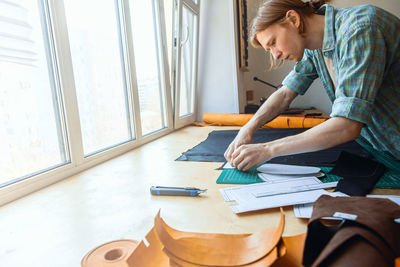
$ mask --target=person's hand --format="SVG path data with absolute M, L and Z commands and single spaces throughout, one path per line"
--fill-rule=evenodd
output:
M 271 159 L 273 156 L 271 152 L 267 143 L 262 143 L 260 144 L 248 144 L 242 145 L 235 150 L 232 155 L 232 161 L 231 165 L 242 171 L 246 171 L 253 167 L 255 167 Z
M 245 127 L 242 127 L 239 132 L 235 138 L 232 142 L 227 149 L 224 154 L 225 159 L 233 166 L 232 163 L 232 155 L 237 148 L 244 144 L 248 144 L 252 143 L 252 139 L 253 135 L 252 131 Z

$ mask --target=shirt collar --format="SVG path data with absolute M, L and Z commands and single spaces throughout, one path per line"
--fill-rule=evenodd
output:
M 320 9 L 325 8 L 325 24 L 323 41 L 322 52 L 327 52 L 333 50 L 335 47 L 336 40 L 335 31 L 335 14 L 334 9 L 333 7 L 326 4 L 321 7 L 322 8 Z

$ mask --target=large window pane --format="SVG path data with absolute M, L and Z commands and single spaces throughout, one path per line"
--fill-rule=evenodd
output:
M 69 154 L 66 150 L 65 128 L 60 119 L 60 110 L 51 63 L 48 63 L 48 37 L 45 30 L 42 30 L 41 18 L 42 10 L 36 1 L 28 0 L 10 1 L 0 1 L 0 60 L 0 169 L 0 186 L 9 183 L 53 167 L 58 166 L 69 161 Z
M 164 78 L 161 74 L 163 71 L 162 65 L 160 44 L 159 42 L 160 38 L 158 26 L 156 22 L 158 18 L 157 10 L 154 5 L 153 1 L 149 0 L 131 0 L 130 4 L 133 42 L 137 81 L 139 93 L 140 113 L 141 117 L 142 131 L 143 135 L 166 127 L 165 104 L 165 97 L 163 93 L 162 82 Z
M 194 113 L 194 101 L 193 66 L 195 51 L 194 35 L 196 34 L 197 24 L 197 16 L 189 9 L 184 5 L 182 5 L 182 19 L 181 38 L 180 69 L 180 104 L 179 115 L 180 117 L 188 115 Z
M 127 141 L 133 138 L 131 131 L 125 75 L 120 37 L 120 30 L 116 2 L 111 0 L 104 1 L 90 0 L 67 0 L 65 4 L 68 31 L 70 42 L 74 76 L 78 102 L 84 152 L 85 156 Z

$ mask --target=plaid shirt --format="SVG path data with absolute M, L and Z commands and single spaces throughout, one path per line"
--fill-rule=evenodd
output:
M 322 50 L 305 50 L 303 59 L 296 64 L 294 68 L 284 80 L 283 84 L 301 95 L 305 93 L 313 81 L 319 77 L 333 104 L 330 117 L 345 117 L 365 124 L 361 132 L 361 137 L 377 150 L 389 152 L 395 158 L 400 159 L 400 20 L 395 16 L 379 8 L 369 5 L 344 8 L 334 8 L 328 5 L 323 5 L 320 10 L 325 9 L 325 26 Z M 332 59 L 335 75 L 336 89 L 333 85 L 323 56 Z

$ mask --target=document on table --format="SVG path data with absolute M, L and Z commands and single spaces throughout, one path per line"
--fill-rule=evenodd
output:
M 294 208 L 294 215 L 299 218 L 311 218 L 312 212 L 312 207 L 313 203 L 306 203 L 308 204 L 303 204 L 295 205 Z M 390 199 L 391 200 L 397 204 L 400 205 L 400 196 L 390 195 L 367 195 L 367 197 L 386 198 Z M 329 194 L 332 196 L 349 196 L 345 194 L 340 192 L 333 192 Z M 400 222 L 400 219 L 395 219 L 396 222 Z
M 310 177 L 321 177 L 325 175 L 321 172 L 320 173 L 312 175 L 282 175 L 263 173 L 258 173 L 258 177 L 264 181 L 267 182 L 272 183 L 278 181 L 286 180 L 290 180 L 299 178 Z
M 367 197 L 376 198 L 387 198 L 399 205 L 400 205 L 400 196 L 394 195 L 376 195 L 371 194 L 367 195 Z
M 322 195 L 328 193 L 326 190 L 318 189 L 305 191 L 305 187 L 310 186 L 310 187 L 322 184 L 320 180 L 314 177 L 305 177 L 292 180 L 277 181 L 273 183 L 260 183 L 241 186 L 231 187 L 220 189 L 220 191 L 226 202 L 236 201 L 236 205 L 229 206 L 236 213 L 285 206 L 297 204 L 312 203 Z M 259 195 L 267 192 L 273 195 L 263 196 Z M 289 189 L 289 193 L 281 193 Z M 296 192 L 296 188 L 300 189 Z M 275 192 L 278 194 L 273 194 Z
M 304 203 L 306 204 L 302 204 L 294 205 L 293 209 L 295 217 L 300 218 L 311 218 L 312 210 L 313 203 Z M 330 193 L 326 194 L 334 197 L 341 196 L 345 197 L 348 196 L 348 195 L 341 192 L 328 192 Z

